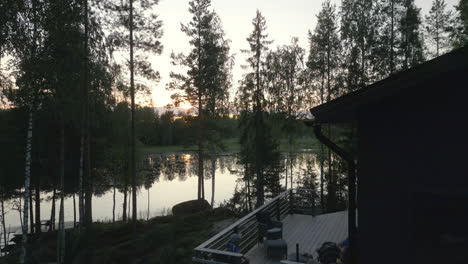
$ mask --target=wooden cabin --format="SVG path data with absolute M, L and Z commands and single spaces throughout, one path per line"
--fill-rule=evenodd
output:
M 356 129 L 357 152 L 348 159 L 351 166 L 356 165 L 356 180 L 351 178 L 350 188 L 356 183 L 356 201 L 350 200 L 350 210 L 357 208 L 357 214 L 349 216 L 358 218 L 349 220 L 350 225 L 358 225 L 352 242 L 357 264 L 429 263 L 468 264 L 468 47 L 464 47 L 405 71 L 393 75 L 388 78 L 319 106 L 310 110 L 314 118 L 313 125 L 320 134 L 320 126 L 328 124 L 352 124 Z M 338 145 L 332 145 L 336 151 L 343 151 Z M 339 153 L 345 156 L 350 153 Z

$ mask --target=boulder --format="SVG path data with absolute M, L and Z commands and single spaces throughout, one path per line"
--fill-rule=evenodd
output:
M 187 201 L 177 204 L 172 207 L 172 212 L 174 216 L 181 216 L 188 215 L 207 210 L 210 210 L 211 208 L 210 204 L 205 200 L 189 200 L 191 201 Z

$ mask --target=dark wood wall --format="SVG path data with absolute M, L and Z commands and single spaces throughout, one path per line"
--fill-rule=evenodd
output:
M 468 263 L 468 69 L 464 68 L 444 75 L 436 75 L 422 83 L 397 95 L 361 109 L 358 114 L 358 190 L 360 263 Z M 464 235 L 467 241 L 460 241 Z

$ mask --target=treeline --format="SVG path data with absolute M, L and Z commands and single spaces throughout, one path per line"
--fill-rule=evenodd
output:
M 317 16 L 317 23 L 315 29 L 309 31 L 308 37 L 309 43 L 307 50 L 299 45 L 298 37 L 293 37 L 290 44 L 272 47 L 273 40 L 268 35 L 266 19 L 259 10 L 252 22 L 253 31 L 247 38 L 248 49 L 242 52 L 248 53 L 248 58 L 243 68 L 246 70 L 237 90 L 235 105 L 241 112 L 241 132 L 242 156 L 245 173 L 243 177 L 245 184 L 243 191 L 251 209 L 254 202 L 256 207 L 263 204 L 266 195 L 274 195 L 281 191 L 279 182 L 284 171 L 287 179 L 290 160 L 283 165 L 278 162 L 279 157 L 278 142 L 272 134 L 272 124 L 278 124 L 278 118 L 285 121 L 282 126 L 290 145 L 296 137 L 297 130 L 294 121 L 302 117 L 305 110 L 315 105 L 327 102 L 341 95 L 358 89 L 396 73 L 413 67 L 423 62 L 466 44 L 468 39 L 468 2 L 463 0 L 459 2 L 454 11 L 449 10 L 443 0 L 434 0 L 428 14 L 423 16 L 413 0 L 343 0 L 339 9 L 328 0 L 323 2 L 322 7 Z M 320 194 L 320 204 L 325 211 L 334 211 L 346 208 L 346 182 L 344 176 L 345 166 L 335 154 L 321 146 L 319 156 L 320 162 L 319 181 L 320 185 L 316 184 L 311 171 L 310 179 L 302 182 L 310 186 L 315 186 Z M 331 138 L 346 146 L 350 152 L 354 150 L 350 140 L 354 132 L 352 127 L 333 131 L 329 125 L 327 134 Z M 289 186 L 286 180 L 285 187 Z
M 94 193 L 99 193 L 102 175 L 111 174 L 116 178 L 110 182 L 127 196 L 131 195 L 132 206 L 128 205 L 126 198 L 123 207 L 123 221 L 132 220 L 134 228 L 137 220 L 136 195 L 141 177 L 136 177 L 139 171 L 137 145 L 135 134 L 135 96 L 147 94 L 150 90 L 146 83 L 159 80 L 159 75 L 148 60 L 148 56 L 161 54 L 162 23 L 155 12 L 158 1 L 125 1 L 51 0 L 0 1 L 2 13 L 0 20 L 0 58 L 7 58 L 1 62 L 1 76 L 2 122 L 2 131 L 8 136 L 1 148 L 2 158 L 0 191 L 2 205 L 11 193 L 23 195 L 22 219 L 23 235 L 20 263 L 30 263 L 33 257 L 28 249 L 28 232 L 40 234 L 40 196 L 42 190 L 53 190 L 53 199 L 59 201 L 58 214 L 57 263 L 65 263 L 66 245 L 64 222 L 64 196 L 77 193 L 77 226 L 89 232 L 92 228 L 92 198 Z M 125 213 L 130 206 L 132 210 L 129 216 Z M 75 190 L 66 190 L 71 186 L 76 186 Z M 3 221 L 2 226 L 5 234 L 6 229 Z M 10 147 L 11 156 L 6 147 Z
M 158 0 L 95 1 L 83 0 L 5 0 L 0 2 L 0 65 L 2 133 L 0 191 L 2 205 L 11 193 L 23 195 L 23 249 L 20 263 L 28 263 L 28 229 L 40 232 L 40 190 L 55 190 L 54 198 L 60 201 L 57 263 L 65 263 L 64 199 L 71 182 L 76 182 L 77 189 L 70 192 L 78 196 L 78 224 L 87 231 L 92 229 L 92 197 L 99 189 L 96 179 L 106 174 L 115 176 L 111 184 L 125 194 L 123 221 L 131 220 L 135 230 L 137 217 L 136 196 L 140 182 L 138 148 L 141 142 L 148 145 L 197 144 L 198 199 L 205 199 L 204 182 L 205 168 L 204 161 L 224 149 L 223 138 L 240 137 L 243 189 L 250 208 L 264 204 L 265 199 L 293 185 L 285 181 L 292 172 L 292 145 L 304 129 L 301 120 L 311 106 L 323 103 L 429 59 L 466 44 L 468 40 L 468 2 L 460 0 L 454 11 L 449 11 L 443 0 L 434 0 L 429 14 L 423 16 L 413 0 L 342 0 L 339 10 L 328 0 L 324 2 L 317 16 L 317 26 L 308 33 L 309 47 L 300 47 L 298 37 L 293 37 L 290 44 L 274 47 L 268 34 L 267 20 L 258 10 L 252 22 L 253 31 L 247 36 L 243 79 L 238 84 L 235 98 L 230 98 L 234 57 L 220 18 L 212 7 L 210 0 L 193 0 L 189 2 L 190 19 L 182 23 L 181 30 L 187 36 L 190 47 L 188 53 L 172 53 L 173 64 L 180 66 L 180 71 L 171 73 L 171 80 L 166 88 L 175 92 L 172 97 L 176 106 L 184 100 L 196 108 L 198 115 L 175 119 L 170 112 L 159 115 L 150 108 L 137 107 L 135 98 L 146 98 L 150 90 L 148 84 L 159 82 L 160 75 L 148 58 L 162 53 L 163 22 L 158 18 Z M 320 171 L 316 175 L 310 171 L 304 173 L 309 176 L 300 183 L 318 189 L 322 207 L 329 212 L 345 207 L 346 193 L 342 163 L 334 154 L 320 147 Z M 351 139 L 352 129 L 334 130 L 329 126 L 328 135 L 352 149 Z M 280 138 L 286 138 L 289 149 L 286 163 L 280 162 L 279 143 Z M 227 117 L 233 110 L 240 115 L 238 120 Z M 131 196 L 131 213 L 127 213 L 127 195 Z
M 191 147 L 197 143 L 197 135 L 193 132 L 197 130 L 197 117 L 193 115 L 176 113 L 169 108 L 161 114 L 156 111 L 151 107 L 138 107 L 136 110 L 136 136 L 139 141 L 146 146 L 166 146 L 181 145 L 187 147 Z M 239 136 L 238 129 L 238 120 L 234 116 L 230 117 L 226 115 L 224 116 L 219 116 L 216 120 L 216 127 L 219 134 L 223 136 L 223 139 L 235 139 Z

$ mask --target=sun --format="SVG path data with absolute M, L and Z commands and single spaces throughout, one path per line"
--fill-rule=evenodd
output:
M 193 107 L 192 106 L 192 105 L 187 102 L 181 102 L 179 105 L 180 108 L 187 110 Z

